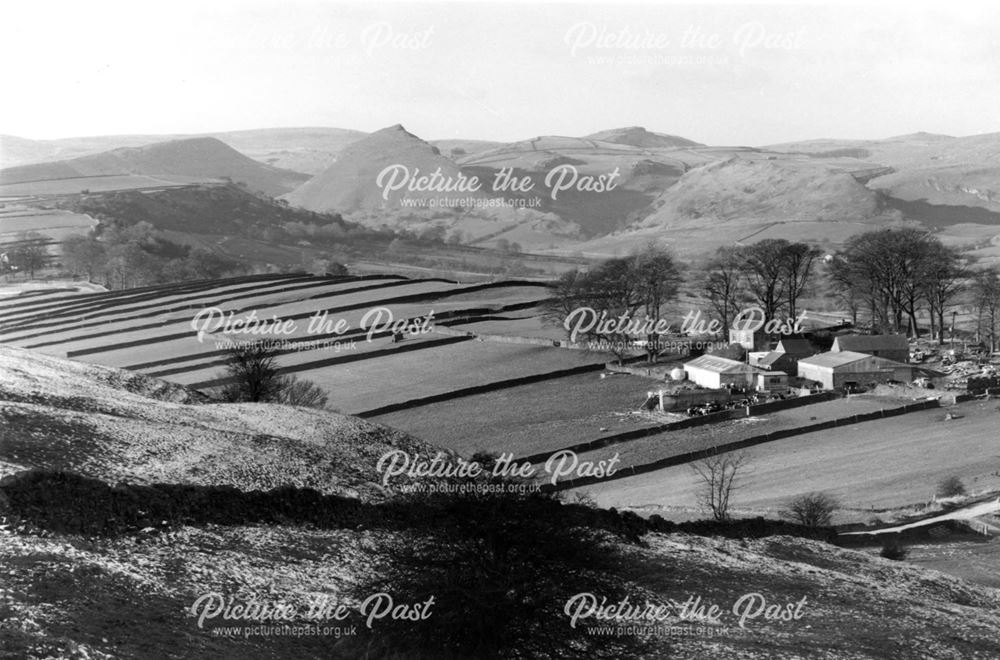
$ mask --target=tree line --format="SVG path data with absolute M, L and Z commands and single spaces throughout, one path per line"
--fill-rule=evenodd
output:
M 30 278 L 34 278 L 36 272 L 47 265 L 49 258 L 47 246 L 52 240 L 36 232 L 25 232 L 18 235 L 17 240 L 8 246 L 0 247 L 0 272 L 21 272 Z
M 921 332 L 921 322 L 930 327 L 926 334 L 943 344 L 949 314 L 963 307 L 971 310 L 977 320 L 977 335 L 995 351 L 1000 334 L 1000 269 L 979 267 L 927 231 L 908 227 L 873 230 L 850 238 L 838 252 L 827 255 L 811 244 L 780 239 L 766 239 L 753 244 L 721 247 L 700 265 L 681 266 L 665 247 L 652 242 L 629 256 L 609 259 L 588 270 L 567 272 L 554 283 L 554 296 L 543 305 L 543 319 L 552 325 L 565 327 L 567 317 L 582 306 L 604 312 L 606 318 L 661 319 L 684 290 L 694 298 L 704 300 L 725 333 L 741 310 L 754 305 L 762 310 L 765 321 L 791 319 L 801 314 L 804 297 L 828 297 L 849 314 L 854 325 L 865 325 L 874 333 L 903 333 L 916 338 Z M 578 334 L 586 340 L 600 340 L 621 360 L 630 349 L 638 348 L 635 324 L 623 332 L 622 325 L 598 324 Z M 651 360 L 656 353 L 651 332 L 644 342 Z
M 200 279 L 214 279 L 225 275 L 242 273 L 246 268 L 234 260 L 203 248 L 177 244 L 158 236 L 150 223 L 143 221 L 130 226 L 116 224 L 100 225 L 100 232 L 85 236 L 78 235 L 67 237 L 63 242 L 63 265 L 74 274 L 116 290 L 161 283 Z

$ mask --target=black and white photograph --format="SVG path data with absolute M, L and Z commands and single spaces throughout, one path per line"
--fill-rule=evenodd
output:
M 0 5 L 0 636 L 0 660 L 658 660 L 997 660 L 1000 646 L 1000 6 L 986 1 L 818 0 L 577 2 L 385 0 L 36 0 Z

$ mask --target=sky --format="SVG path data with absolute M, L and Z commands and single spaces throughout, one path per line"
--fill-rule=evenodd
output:
M 872 139 L 920 131 L 959 135 L 1000 131 L 1000 5 L 986 1 L 749 4 L 464 2 L 457 3 L 288 0 L 117 2 L 58 2 L 35 0 L 0 5 L 1 133 L 35 139 L 112 134 L 196 133 L 283 126 L 327 126 L 371 131 L 398 123 L 424 139 L 465 138 L 510 141 L 541 135 L 584 135 L 609 128 L 637 126 L 717 145 L 760 145 L 814 138 Z

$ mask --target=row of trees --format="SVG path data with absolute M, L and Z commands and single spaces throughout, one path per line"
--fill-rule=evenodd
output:
M 957 302 L 972 274 L 955 250 L 946 246 L 925 231 L 916 229 L 887 229 L 854 236 L 848 240 L 842 252 L 831 260 L 830 275 L 840 299 L 856 320 L 860 310 L 866 310 L 873 326 L 887 332 L 904 332 L 915 337 L 918 333 L 918 317 L 922 311 L 927 311 L 930 322 L 931 336 L 944 340 L 946 310 Z
M 738 313 L 750 305 L 760 307 L 766 320 L 798 317 L 802 298 L 807 295 L 830 294 L 850 313 L 855 324 L 864 316 L 875 332 L 918 334 L 921 320 L 930 323 L 930 335 L 943 343 L 948 313 L 962 305 L 977 317 L 979 336 L 996 350 L 1000 335 L 1000 269 L 973 269 L 956 251 L 925 231 L 906 228 L 878 230 L 851 237 L 840 252 L 830 256 L 805 243 L 772 238 L 751 245 L 720 248 L 688 281 L 696 297 L 704 297 L 723 328 L 729 328 Z M 574 271 L 564 274 L 555 284 L 555 297 L 544 306 L 543 315 L 549 323 L 561 326 L 574 309 L 591 308 L 613 318 L 660 320 L 666 306 L 677 298 L 683 283 L 682 268 L 664 248 L 652 243 L 628 257 L 611 259 L 586 272 Z M 601 339 L 621 359 L 626 346 L 637 338 L 633 332 L 616 332 L 598 324 L 584 333 L 585 340 Z M 646 335 L 650 355 L 654 355 L 655 336 Z
M 970 288 L 972 306 L 975 312 L 977 340 L 984 342 L 989 345 L 991 351 L 1000 350 L 1000 268 L 993 267 L 977 271 L 972 275 Z
M 586 308 L 605 313 L 610 320 L 616 318 L 659 320 L 666 305 L 676 299 L 682 280 L 681 268 L 664 248 L 651 242 L 641 250 L 627 257 L 608 260 L 588 272 L 574 271 L 567 272 L 556 282 L 555 296 L 543 305 L 543 320 L 560 327 L 575 310 Z M 616 329 L 606 330 L 595 327 L 583 333 L 586 338 L 599 338 L 607 342 L 609 348 L 620 360 L 627 351 L 626 347 L 633 339 L 630 333 Z M 646 335 L 649 358 L 655 354 L 655 335 L 651 332 Z
M 720 248 L 704 268 L 701 287 L 710 305 L 727 329 L 741 308 L 748 303 L 757 304 L 764 312 L 767 320 L 778 318 L 780 313 L 793 318 L 799 313 L 799 300 L 807 293 L 816 270 L 815 265 L 821 253 L 807 244 L 779 239 L 767 239 L 751 245 Z
M 242 266 L 233 260 L 203 248 L 176 244 L 159 237 L 150 223 L 141 222 L 127 227 L 110 225 L 102 230 L 100 236 L 70 236 L 63 241 L 63 264 L 73 274 L 104 285 L 111 289 L 123 289 L 159 283 L 198 279 L 210 279 L 242 271 Z
M 655 322 L 661 321 L 666 307 L 676 300 L 684 282 L 683 269 L 663 246 L 651 243 L 632 255 L 606 261 L 588 272 L 572 271 L 565 274 L 555 283 L 555 295 L 543 308 L 543 318 L 553 325 L 563 325 L 567 317 L 579 308 L 590 308 L 604 313 L 608 319 L 625 318 L 645 321 L 645 345 L 650 359 L 657 353 Z M 692 281 L 708 301 L 724 328 L 728 328 L 741 308 L 749 304 L 757 305 L 764 311 L 767 321 L 783 315 L 794 316 L 799 312 L 799 301 L 808 291 L 815 273 L 820 251 L 806 244 L 777 239 L 764 241 L 747 246 L 721 248 Z M 634 327 L 621 331 L 596 325 L 584 334 L 587 339 L 600 338 L 620 360 L 634 337 L 631 332 Z

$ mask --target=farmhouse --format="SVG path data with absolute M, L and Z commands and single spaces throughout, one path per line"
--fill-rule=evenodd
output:
M 749 365 L 739 361 L 712 355 L 705 355 L 684 364 L 684 369 L 689 380 L 703 387 L 714 389 L 719 389 L 732 386 L 743 388 L 753 388 L 756 384 L 757 375 L 763 373 L 763 370 Z
M 906 337 L 902 335 L 844 335 L 836 338 L 831 349 L 832 352 L 857 352 L 905 363 L 909 361 L 909 347 Z
M 799 360 L 798 365 L 798 377 L 820 383 L 823 388 L 829 390 L 863 386 L 873 383 L 883 383 L 893 380 L 903 382 L 912 382 L 914 375 L 914 366 L 885 358 L 852 351 L 831 351 Z

